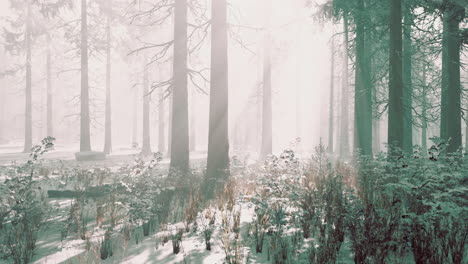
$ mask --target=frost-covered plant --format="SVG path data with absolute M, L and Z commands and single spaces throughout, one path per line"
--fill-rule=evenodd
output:
M 198 222 L 200 222 L 196 225 L 200 226 L 205 242 L 205 246 L 206 250 L 211 250 L 211 243 L 212 235 L 216 227 L 215 225 L 216 223 L 216 215 L 217 211 L 213 208 L 209 207 L 204 210 L 198 214 Z
M 42 144 L 33 147 L 29 159 L 26 164 L 14 168 L 3 183 L 0 183 L 0 200 L 3 203 L 0 233 L 0 254 L 3 258 L 12 260 L 15 263 L 28 263 L 31 259 L 36 246 L 37 234 L 43 224 L 45 209 L 45 197 L 35 178 L 36 170 L 40 164 L 42 156 L 53 147 L 54 138 L 49 137 L 42 139 Z
M 103 260 L 107 259 L 109 257 L 113 256 L 113 247 L 111 239 L 111 234 L 110 230 L 107 230 L 105 233 L 103 242 L 102 240 L 100 244 L 100 258 Z
M 171 238 L 173 250 L 173 254 L 177 254 L 180 252 L 182 240 L 183 234 L 184 233 L 183 229 L 177 229 L 171 234 Z
M 242 255 L 241 248 L 240 225 L 240 217 L 241 213 L 239 209 L 235 209 L 231 211 L 223 211 L 222 214 L 221 232 L 220 237 L 222 246 L 224 250 L 225 256 L 225 263 L 234 264 L 241 263 Z
M 192 189 L 189 194 L 188 200 L 187 204 L 185 208 L 185 220 L 184 218 L 185 231 L 188 232 L 190 231 L 190 225 L 195 222 L 196 224 L 196 217 L 198 213 L 200 205 L 201 197 L 199 192 L 195 190 Z
M 158 167 L 162 159 L 162 154 L 156 152 L 151 161 L 145 162 L 142 158 L 136 157 L 134 165 L 127 167 L 121 168 L 119 174 L 124 175 L 114 185 L 118 195 L 113 203 L 119 203 L 122 207 L 127 208 L 127 213 L 129 221 L 135 226 L 143 226 L 144 231 L 144 235 L 148 236 L 156 219 L 160 222 L 164 221 L 167 216 L 171 195 L 172 189 L 171 185 L 167 182 L 166 177 Z

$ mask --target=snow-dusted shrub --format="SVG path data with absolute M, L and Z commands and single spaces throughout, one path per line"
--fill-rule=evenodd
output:
M 44 153 L 53 147 L 54 138 L 49 137 L 42 140 L 42 145 L 38 145 L 32 148 L 30 158 L 26 164 L 14 168 L 10 168 L 6 180 L 0 184 L 0 199 L 3 205 L 2 222 L 0 230 L 0 254 L 2 258 L 7 259 L 15 263 L 27 263 L 31 261 L 36 244 L 37 234 L 43 225 L 46 204 L 45 201 L 46 197 L 39 186 L 35 178 L 37 169 L 40 165 L 40 159 Z
M 205 248 L 210 251 L 211 249 L 212 235 L 216 227 L 215 225 L 216 223 L 216 216 L 217 212 L 216 209 L 212 208 L 213 207 L 209 207 L 204 210 L 198 214 L 197 221 L 197 226 L 199 226 L 203 235 L 205 243 Z
M 109 257 L 113 256 L 113 247 L 111 239 L 111 234 L 110 230 L 107 230 L 104 236 L 104 240 L 100 242 L 100 258 L 103 260 L 107 259 Z
M 173 254 L 177 254 L 180 252 L 182 241 L 184 231 L 181 229 L 176 228 L 172 233 L 171 236 L 172 246 L 173 250 Z
M 192 188 L 189 193 L 188 198 L 187 204 L 185 208 L 185 220 L 184 218 L 185 231 L 188 232 L 190 231 L 190 225 L 194 223 L 196 224 L 196 223 L 196 219 L 199 209 L 201 200 L 201 196 L 199 191 Z M 196 225 L 195 226 L 194 228 L 196 229 Z
M 241 248 L 240 225 L 240 220 L 241 210 L 232 208 L 234 209 L 231 211 L 226 210 L 221 212 L 221 218 L 222 221 L 221 226 L 221 231 L 220 238 L 222 246 L 224 250 L 225 256 L 225 263 L 230 264 L 236 264 L 241 263 L 242 255 Z

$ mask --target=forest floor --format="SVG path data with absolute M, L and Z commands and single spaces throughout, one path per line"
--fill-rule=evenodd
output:
M 101 225 L 97 215 L 98 199 L 86 198 L 80 202 L 75 198 L 51 198 L 45 199 L 48 205 L 44 215 L 43 223 L 38 233 L 32 263 L 40 264 L 69 263 L 174 263 L 212 264 L 231 263 L 273 263 L 271 248 L 273 236 L 266 235 L 262 253 L 256 253 L 256 243 L 252 234 L 255 222 L 256 206 L 248 196 L 238 194 L 247 193 L 248 187 L 241 182 L 236 185 L 238 193 L 236 197 L 232 197 L 234 209 L 226 210 L 228 201 L 214 201 L 219 205 L 207 205 L 203 208 L 199 208 L 188 230 L 187 223 L 182 220 L 163 225 L 158 222 L 146 237 L 142 226 L 133 227 L 130 235 L 126 235 L 122 224 L 111 228 L 117 231 L 112 234 L 112 255 L 102 259 L 102 244 L 111 225 L 110 213 L 106 211 L 106 216 Z M 119 169 L 136 162 L 137 150 L 128 148 L 117 148 L 104 161 L 82 162 L 75 161 L 73 149 L 55 145 L 55 149 L 44 155 L 44 165 L 47 169 L 39 173 L 39 184 L 43 194 L 49 190 L 73 190 L 78 186 L 96 186 L 96 171 L 91 174 L 91 178 L 77 179 L 80 170 L 108 169 L 114 172 L 109 175 L 116 175 Z M 295 239 L 299 233 L 295 227 L 286 227 L 283 239 L 290 241 L 295 251 L 305 256 L 299 263 L 311 263 L 307 258 L 312 239 Z M 0 166 L 23 163 L 28 160 L 29 154 L 20 153 L 22 149 L 18 146 L 0 146 Z M 337 255 L 337 263 L 354 263 L 349 242 L 346 238 Z M 192 165 L 202 171 L 206 153 L 191 153 Z M 76 204 L 78 204 L 79 210 L 81 231 L 70 231 L 70 221 L 74 221 Z M 226 222 L 235 221 L 235 213 L 239 214 L 239 231 L 226 231 Z M 181 229 L 185 230 L 180 237 L 180 250 L 178 254 L 173 254 L 175 237 Z M 207 250 L 205 236 L 207 228 L 211 228 L 211 250 Z M 167 171 L 168 159 L 164 157 L 158 164 L 158 170 Z M 217 215 L 210 224 L 205 223 L 207 214 Z M 397 263 L 413 263 L 410 256 L 405 256 L 405 259 L 400 259 Z M 97 185 L 111 184 L 115 179 L 107 178 Z M 226 261 L 228 255 L 233 255 L 234 261 Z M 181 209 L 170 207 L 169 211 L 176 211 Z M 0 259 L 0 263 L 10 263 L 12 262 Z M 235 234 L 240 237 L 233 240 Z

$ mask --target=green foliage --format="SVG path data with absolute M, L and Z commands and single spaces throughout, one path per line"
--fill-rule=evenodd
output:
M 38 182 L 35 178 L 35 173 L 36 169 L 40 164 L 41 157 L 49 150 L 53 147 L 54 138 L 49 137 L 42 140 L 42 145 L 36 146 L 32 149 L 29 160 L 23 165 L 16 167 L 10 169 L 4 182 L 0 183 L 0 202 L 1 200 L 0 219 L 0 255 L 2 258 L 11 260 L 15 263 L 27 263 L 31 260 L 36 243 L 37 238 L 37 234 L 43 223 L 46 206 L 45 200 L 46 198 L 41 189 Z

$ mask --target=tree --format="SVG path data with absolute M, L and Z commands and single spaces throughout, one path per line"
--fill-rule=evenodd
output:
M 364 0 L 357 0 L 357 11 L 354 12 L 355 30 L 355 68 L 355 89 L 354 118 L 355 122 L 354 129 L 354 147 L 361 155 L 368 156 L 372 156 L 372 129 L 372 106 L 370 66 L 370 57 L 367 53 L 366 46 L 366 27 L 365 4 Z
M 191 98 L 190 107 L 191 105 L 190 114 L 190 126 L 189 147 L 190 151 L 195 151 L 196 149 L 196 118 L 195 109 L 196 111 L 195 102 L 195 90 L 192 90 L 191 93 Z
M 52 84 L 52 73 L 51 44 L 51 38 L 50 33 L 46 33 L 46 41 L 47 45 L 46 50 L 46 71 L 47 93 L 47 136 L 53 137 L 54 135 L 53 124 L 53 105 Z
M 188 101 L 187 78 L 188 71 L 187 62 L 188 50 L 187 45 L 188 41 L 187 32 L 187 11 L 188 7 L 187 0 L 175 0 L 174 9 L 174 42 L 173 75 L 172 98 L 172 118 L 171 139 L 170 168 L 173 172 L 185 174 L 189 172 L 189 154 Z
M 162 153 L 164 153 L 166 149 L 165 146 L 165 125 L 166 121 L 165 114 L 164 93 L 162 89 L 160 89 L 158 97 L 159 97 L 158 102 L 158 151 Z
M 105 134 L 104 153 L 109 154 L 112 150 L 112 123 L 111 100 L 111 16 L 112 0 L 108 0 L 108 12 L 106 22 L 106 91 L 105 114 Z
M 402 16 L 402 5 L 401 0 L 391 0 L 390 17 L 390 49 L 389 60 L 390 64 L 389 79 L 389 95 L 388 118 L 388 137 L 389 151 L 394 153 L 394 148 L 403 149 L 403 92 L 402 65 L 402 22 L 401 24 Z
M 330 88 L 329 109 L 329 125 L 328 146 L 328 150 L 330 154 L 333 154 L 334 150 L 334 98 L 335 94 L 334 96 L 335 89 L 334 84 L 335 72 L 334 74 L 335 55 L 335 51 L 334 36 L 330 39 L 331 51 L 331 55 L 330 60 L 331 64 L 330 71 Z
M 32 98 L 32 57 L 33 45 L 37 38 L 48 32 L 44 25 L 47 23 L 43 18 L 56 16 L 60 9 L 66 5 L 71 6 L 71 2 L 67 0 L 58 0 L 47 3 L 43 3 L 39 1 L 27 0 L 10 0 L 10 6 L 17 16 L 13 19 L 7 19 L 9 27 L 4 27 L 5 50 L 13 55 L 25 55 L 25 63 L 19 67 L 25 70 L 25 119 L 24 147 L 23 152 L 29 153 L 32 147 L 33 141 Z M 14 73 L 21 72 L 17 70 L 13 70 Z
M 81 105 L 80 118 L 80 152 L 84 152 L 91 151 L 90 132 L 90 122 L 89 99 L 88 60 L 88 37 L 87 14 L 87 0 L 81 0 L 81 43 L 80 47 L 81 55 L 81 96 L 80 101 Z
M 268 32 L 267 34 L 266 32 L 263 64 L 263 87 L 262 96 L 262 128 L 261 143 L 262 141 L 261 149 L 260 160 L 264 160 L 266 157 L 272 153 L 272 94 L 271 65 L 271 47 L 269 41 L 270 41 Z
M 446 74 L 445 78 L 447 87 L 446 93 L 447 97 L 447 118 L 446 122 L 447 128 L 447 137 L 450 141 L 447 150 L 450 153 L 454 153 L 461 150 L 462 143 L 461 126 L 461 95 L 460 72 L 460 52 L 461 42 L 459 26 L 465 15 L 465 9 L 453 1 L 446 0 L 446 8 L 443 15 L 444 25 L 445 41 L 444 41 L 446 52 L 442 54 L 447 56 L 445 62 L 446 70 L 442 72 Z
M 413 118 L 412 114 L 413 108 L 412 99 L 413 95 L 412 74 L 412 53 L 413 55 L 412 46 L 412 42 L 411 38 L 412 32 L 412 25 L 413 21 L 412 17 L 411 8 L 407 1 L 403 7 L 404 14 L 403 41 L 403 51 L 402 55 L 403 71 L 403 91 L 404 105 L 403 112 L 404 116 L 403 131 L 403 147 L 404 151 L 408 154 L 412 153 L 413 145 Z
M 153 152 L 151 150 L 150 135 L 150 102 L 151 96 L 149 92 L 148 65 L 147 60 L 145 60 L 143 71 L 143 108 L 143 121 L 142 150 L 141 155 L 149 155 Z
M 27 153 L 31 151 L 32 145 L 32 75 L 31 56 L 32 50 L 31 46 L 32 38 L 32 20 L 31 1 L 27 0 L 26 6 L 27 4 L 26 21 L 25 37 L 26 55 L 26 77 L 25 100 L 25 139 L 24 148 L 23 152 Z
M 349 101 L 348 97 L 349 93 L 349 69 L 348 71 L 349 63 L 349 56 L 348 52 L 349 34 L 348 17 L 344 13 L 343 18 L 344 33 L 343 54 L 342 89 L 341 114 L 340 144 L 340 157 L 347 157 L 349 154 L 350 145 L 349 147 Z
M 210 98 L 209 121 L 208 155 L 206 177 L 210 183 L 210 187 L 214 185 L 215 181 L 224 180 L 229 176 L 229 151 L 228 128 L 228 35 L 227 12 L 227 0 L 219 0 L 217 1 L 212 1 L 211 10 L 212 17 L 211 22 L 211 71 L 210 75 L 211 81 Z M 213 188 L 206 193 L 209 198 L 212 194 Z

